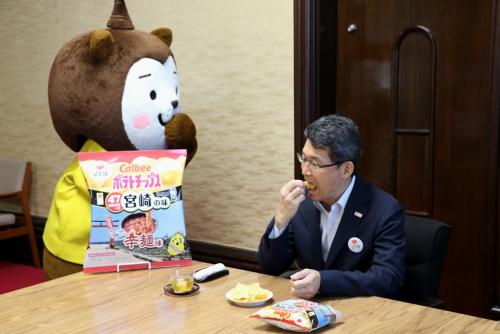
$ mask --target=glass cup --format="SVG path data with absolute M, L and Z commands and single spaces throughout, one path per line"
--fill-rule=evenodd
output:
M 193 272 L 188 270 L 182 269 L 177 269 L 172 272 L 171 277 L 171 283 L 174 293 L 183 293 L 190 292 L 193 287 Z

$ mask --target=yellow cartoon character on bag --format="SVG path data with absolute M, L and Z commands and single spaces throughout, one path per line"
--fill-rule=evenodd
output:
M 177 256 L 183 254 L 185 251 L 185 238 L 183 234 L 179 232 L 176 232 L 171 238 L 168 246 L 167 251 L 171 256 Z

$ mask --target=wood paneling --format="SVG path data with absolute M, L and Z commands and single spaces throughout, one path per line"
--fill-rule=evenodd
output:
M 431 217 L 433 213 L 434 143 L 435 93 L 436 69 L 436 43 L 431 31 L 424 27 L 419 26 L 404 30 L 394 45 L 392 64 L 393 113 L 394 117 L 395 157 L 394 193 L 405 208 L 407 213 L 427 217 Z
M 294 118 L 295 137 L 294 144 L 295 152 L 301 152 L 304 142 L 303 130 L 309 124 L 323 115 L 335 112 L 336 82 L 336 20 L 330 19 L 336 16 L 337 0 L 294 0 L 294 7 Z M 295 160 L 295 177 L 301 180 L 302 176 L 299 163 Z
M 413 133 L 397 133 L 397 140 L 396 144 L 397 150 L 396 157 L 396 196 L 403 206 L 408 214 L 429 217 L 432 210 L 432 204 L 431 200 L 432 194 L 432 166 L 430 158 L 431 154 L 431 148 L 428 133 L 421 135 Z
M 310 123 L 317 118 L 316 109 L 316 76 L 317 60 L 315 52 L 318 48 L 314 38 L 316 29 L 316 24 L 314 20 L 316 17 L 316 2 L 313 0 L 294 0 L 294 101 L 294 144 L 295 152 L 301 152 L 304 141 L 303 130 Z M 301 178 L 300 166 L 294 157 L 295 165 L 295 178 Z
M 405 30 L 396 42 L 394 48 L 393 62 L 392 66 L 394 70 L 393 83 L 395 106 L 395 111 L 397 119 L 396 124 L 397 128 L 418 129 L 425 129 L 431 131 L 433 127 L 435 94 L 434 83 L 436 79 L 435 66 L 437 52 L 434 38 L 431 32 L 424 27 L 415 27 Z
M 377 10 L 379 5 L 372 1 L 359 1 L 338 1 L 337 68 L 337 85 L 336 112 L 353 118 L 359 128 L 363 143 L 363 155 L 360 167 L 361 175 L 368 180 L 391 192 L 394 188 L 394 171 L 393 115 L 389 112 L 392 108 L 391 91 L 391 73 L 392 51 L 397 35 L 384 31 L 391 25 L 387 19 L 391 15 L 388 11 L 383 18 L 372 14 Z M 346 31 L 350 25 L 356 25 L 357 30 L 352 32 Z M 392 37 L 392 44 L 385 39 Z
M 488 255 L 487 263 L 494 263 L 494 265 L 489 267 L 487 275 L 490 279 L 487 285 L 492 286 L 490 299 L 492 299 L 494 304 L 490 311 L 490 315 L 495 319 L 500 321 L 500 172 L 500 110 L 500 12 L 500 7 L 497 2 L 492 14 L 494 25 L 494 38 L 492 52 L 493 64 L 491 73 L 493 97 L 491 107 L 492 120 L 490 124 L 491 139 L 490 144 L 490 173 L 489 178 L 492 184 L 496 184 L 496 189 L 490 188 L 490 192 L 489 196 L 496 199 L 496 205 L 489 207 L 488 214 L 490 220 L 496 221 L 496 225 L 489 225 L 490 230 L 487 237 L 488 249 L 494 249 L 493 253 Z

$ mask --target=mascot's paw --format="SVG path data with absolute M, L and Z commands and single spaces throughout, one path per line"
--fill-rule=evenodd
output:
M 173 117 L 171 121 L 165 126 L 165 133 L 167 141 L 168 148 L 175 149 L 187 149 L 187 155 L 186 166 L 194 156 L 197 150 L 196 128 L 191 118 L 187 114 L 183 113 L 179 113 Z

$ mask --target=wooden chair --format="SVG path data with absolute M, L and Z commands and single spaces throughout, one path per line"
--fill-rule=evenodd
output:
M 0 159 L 0 201 L 15 201 L 22 207 L 22 217 L 18 217 L 12 214 L 0 214 L 0 240 L 3 240 L 20 236 L 28 236 L 30 244 L 34 267 L 41 268 L 40 260 L 33 227 L 29 204 L 29 195 L 30 191 L 32 166 L 31 162 Z

